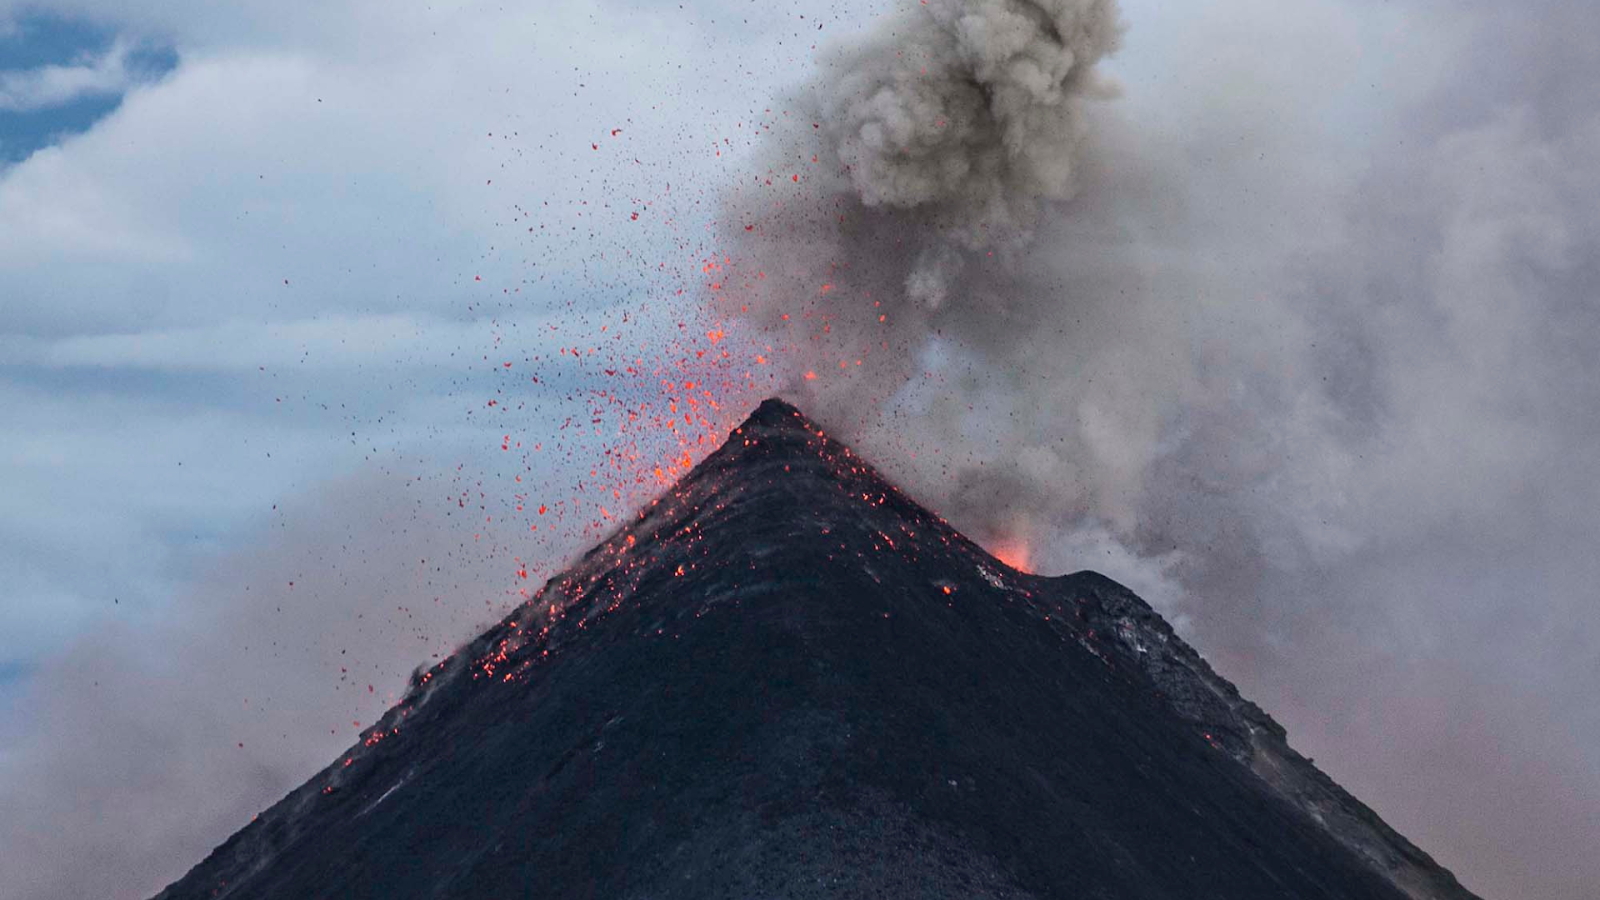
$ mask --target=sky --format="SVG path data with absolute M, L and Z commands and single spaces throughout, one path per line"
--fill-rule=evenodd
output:
M 350 743 L 399 694 L 410 671 L 497 618 L 661 481 L 621 485 L 612 462 L 704 453 L 700 437 L 618 426 L 617 409 L 659 399 L 661 382 L 727 375 L 713 360 L 754 330 L 705 320 L 704 291 L 727 189 L 761 162 L 763 131 L 830 48 L 874 32 L 896 1 L 477 4 L 0 1 L 0 718 L 0 894 L 28 898 L 149 895 Z M 1588 898 L 1600 879 L 1589 836 L 1600 832 L 1600 577 L 1591 548 L 1600 536 L 1600 298 L 1597 52 L 1600 9 L 1548 0 L 1527 4 L 1233 0 L 1187 5 L 1123 0 L 1123 47 L 1102 66 L 1120 88 L 1098 108 L 1079 195 L 1041 222 L 1019 284 L 1051 302 L 1023 324 L 1055 342 L 1018 341 L 1053 379 L 1106 372 L 1095 389 L 1020 391 L 1006 377 L 1031 359 L 930 341 L 918 361 L 945 374 L 896 394 L 894 410 L 950 423 L 973 459 L 994 459 L 997 411 L 1072 419 L 1087 463 L 1034 550 L 1042 572 L 1098 568 L 1140 590 L 1226 675 L 1288 727 L 1291 742 L 1485 897 Z M 728 426 L 774 382 L 744 376 L 697 433 Z M 913 489 L 940 476 L 896 457 L 884 465 Z M 840 422 L 847 435 L 888 455 L 883 430 Z M 933 416 L 948 398 L 984 398 L 975 416 Z M 921 487 L 960 526 L 960 501 Z

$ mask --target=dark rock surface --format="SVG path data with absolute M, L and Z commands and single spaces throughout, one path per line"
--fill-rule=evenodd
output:
M 1011 570 L 907 498 L 786 404 L 770 400 L 677 487 L 498 625 L 434 669 L 418 673 L 410 693 L 349 752 L 222 845 L 159 898 L 974 898 L 1472 898 L 1452 877 L 1286 746 L 1282 729 L 1218 676 L 1131 592 L 1092 572 L 1048 579 Z

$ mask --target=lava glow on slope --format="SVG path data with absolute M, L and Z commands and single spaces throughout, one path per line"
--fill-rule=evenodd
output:
M 1026 573 L 1033 573 L 1029 566 L 1031 559 L 1031 549 L 1026 542 L 1019 539 L 1009 538 L 1001 541 L 990 549 L 991 554 L 1011 568 Z

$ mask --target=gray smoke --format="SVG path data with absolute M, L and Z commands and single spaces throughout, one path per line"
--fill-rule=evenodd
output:
M 1118 359 L 1143 340 L 1131 334 L 1114 346 L 1074 347 L 1080 335 L 1095 345 L 1124 316 L 1130 332 L 1144 327 L 1132 300 L 1086 286 L 1081 297 L 1067 296 L 1031 253 L 1038 229 L 1058 227 L 1043 216 L 1077 194 L 1092 159 L 1094 108 L 1116 94 L 1095 67 L 1118 47 L 1123 32 L 1114 0 L 938 0 L 906 8 L 866 40 L 824 56 L 821 77 L 793 97 L 756 175 L 736 185 L 726 197 L 724 223 L 734 238 L 733 278 L 718 303 L 732 303 L 773 337 L 818 414 L 842 424 L 883 423 L 879 413 L 908 405 L 917 375 L 937 371 L 940 385 L 913 405 L 924 462 L 903 473 L 914 488 L 924 481 L 984 537 L 1029 537 L 1043 517 L 1082 517 L 1090 500 L 1123 526 L 1132 522 L 1127 494 L 1149 461 L 1128 457 L 1129 448 L 1154 446 L 1161 414 L 1128 401 L 1130 359 Z M 1100 387 L 1075 399 L 1064 419 L 1061 402 L 1034 405 L 1092 369 L 1101 372 Z M 968 418 L 1004 410 L 1005 431 L 971 435 Z M 1085 235 L 1054 246 L 1067 250 L 1101 243 L 1101 235 Z M 1125 272 L 1105 271 L 1105 284 L 1125 288 Z M 1156 387 L 1171 396 L 1182 377 Z M 884 435 L 908 435 L 897 422 Z M 947 455 L 930 468 L 926 453 Z M 1090 269 L 1071 269 L 1082 282 Z
M 932 0 L 888 21 L 873 38 L 825 56 L 821 81 L 793 100 L 777 129 L 763 169 L 734 188 L 725 200 L 725 221 L 738 239 L 730 294 L 752 318 L 777 332 L 806 369 L 824 375 L 819 391 L 851 391 L 838 380 L 874 371 L 902 384 L 909 370 L 908 355 L 920 336 L 948 324 L 963 328 L 1005 307 L 982 261 L 1013 258 L 1027 246 L 1046 203 L 1070 197 L 1076 188 L 1079 146 L 1086 135 L 1086 104 L 1111 93 L 1094 66 L 1117 46 L 1122 33 L 1113 0 Z
M 847 49 L 825 64 L 835 69 L 819 93 L 822 132 L 845 178 L 864 206 L 920 210 L 943 224 L 948 240 L 974 249 L 989 246 L 997 237 L 1035 219 L 1040 201 L 1068 197 L 1073 183 L 1074 151 L 1084 132 L 1080 99 L 1095 88 L 1094 65 L 1116 47 L 1120 34 L 1113 0 L 937 0 L 889 27 L 886 39 Z M 923 280 L 939 280 L 940 258 L 921 260 L 908 287 L 914 295 Z
M 732 272 L 713 303 L 748 321 L 789 372 L 799 402 L 957 525 L 992 546 L 1025 543 L 1038 571 L 1098 569 L 1127 582 L 1164 610 L 1229 677 L 1288 725 L 1293 743 L 1486 896 L 1589 897 L 1600 866 L 1581 846 L 1600 826 L 1600 711 L 1582 688 L 1600 679 L 1600 571 L 1591 548 L 1600 542 L 1600 220 L 1600 112 L 1596 9 L 1547 0 L 1512 12 L 1489 3 L 1371 7 L 1327 1 L 1294 9 L 1248 0 L 1208 13 L 1150 16 L 1157 66 L 1126 72 L 1120 98 L 1093 71 L 1119 38 L 1112 4 L 947 3 L 912 6 L 859 47 L 836 51 L 776 116 L 755 174 L 729 189 L 723 211 Z M 1079 48 L 1050 90 L 1008 92 L 987 87 L 1011 46 Z M 1034 26 L 990 44 L 983 24 L 1003 15 Z M 960 121 L 960 140 L 942 144 L 940 122 Z

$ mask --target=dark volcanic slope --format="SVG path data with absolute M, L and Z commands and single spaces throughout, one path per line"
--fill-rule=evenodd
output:
M 347 754 L 226 842 L 161 898 L 772 898 L 779 897 L 1334 898 L 1471 897 L 1446 873 L 1287 747 L 1280 728 L 1214 673 L 1136 596 L 1093 572 L 1051 579 L 1014 572 L 913 503 L 787 405 L 771 400 L 670 494 L 456 656 L 418 677 L 412 693 Z

